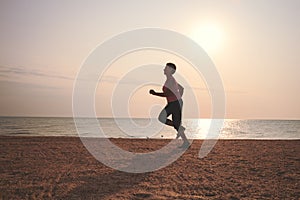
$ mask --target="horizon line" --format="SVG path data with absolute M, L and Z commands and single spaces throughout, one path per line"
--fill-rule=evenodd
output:
M 76 118 L 72 116 L 42 116 L 18 115 L 8 115 L 10 116 L 4 115 L 0 115 L 0 118 Z M 300 118 L 222 118 L 225 120 L 288 120 L 286 121 L 291 120 L 297 121 L 300 120 Z M 127 117 L 116 117 L 100 116 L 95 117 L 98 119 L 155 119 L 157 118 L 139 117 L 131 117 L 133 118 Z M 187 117 L 189 118 L 185 118 L 182 120 L 187 119 L 222 119 L 220 118 L 204 118 L 198 117 L 200 118 L 191 117 Z M 76 117 L 79 118 L 95 118 L 93 117 Z

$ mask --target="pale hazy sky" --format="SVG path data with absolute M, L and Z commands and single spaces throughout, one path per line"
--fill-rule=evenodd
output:
M 72 116 L 72 93 L 74 80 L 81 65 L 93 49 L 107 38 L 125 31 L 146 27 L 155 27 L 172 30 L 190 37 L 203 46 L 213 61 L 223 81 L 226 95 L 226 118 L 259 118 L 300 119 L 300 86 L 299 82 L 300 62 L 300 0 L 219 0 L 203 1 L 199 0 L 191 1 L 139 1 L 81 1 L 69 0 L 29 1 L 1 0 L 0 5 L 0 112 L 0 116 Z M 195 116 L 192 108 L 185 104 L 185 117 L 210 117 L 210 96 L 201 82 L 195 81 L 191 87 L 187 87 L 184 101 L 188 102 L 187 96 L 195 90 L 202 116 Z M 130 100 L 136 106 L 128 105 L 133 116 L 142 117 L 148 117 L 148 111 L 152 104 L 164 105 L 166 101 L 143 94 L 146 90 L 136 91 Z M 96 107 L 100 116 L 110 116 L 111 112 L 105 103 L 109 103 L 111 98 L 110 93 L 105 93 L 112 86 L 108 86 L 118 76 L 106 76 L 111 77 L 101 94 L 96 97 L 97 102 L 104 102 Z M 149 62 L 159 62 L 163 65 L 172 58 L 178 65 L 178 78 L 185 65 L 180 59 L 157 52 L 149 52 L 148 57 L 144 51 L 144 58 Z M 116 68 L 125 63 L 143 64 L 143 59 L 133 62 L 138 55 L 132 55 L 114 64 Z M 163 85 L 164 77 L 160 70 L 157 75 Z

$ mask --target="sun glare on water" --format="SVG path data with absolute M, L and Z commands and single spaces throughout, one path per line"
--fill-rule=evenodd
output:
M 209 53 L 214 53 L 218 51 L 222 46 L 224 39 L 224 33 L 220 26 L 216 25 L 218 24 L 210 23 L 203 23 L 195 28 L 191 33 L 190 35 L 191 39 L 192 39 L 200 45 L 203 49 Z

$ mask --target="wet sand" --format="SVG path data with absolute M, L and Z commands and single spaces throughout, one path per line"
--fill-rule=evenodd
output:
M 233 199 L 300 199 L 300 140 L 219 140 L 212 151 L 203 159 L 198 159 L 198 152 L 203 140 L 194 140 L 190 148 L 177 160 L 170 165 L 157 171 L 137 174 L 123 172 L 112 169 L 97 161 L 85 148 L 79 138 L 71 137 L 0 137 L 0 199 Z M 111 139 L 116 144 L 123 149 L 135 152 L 147 152 L 157 150 L 167 144 L 169 140 L 147 139 Z

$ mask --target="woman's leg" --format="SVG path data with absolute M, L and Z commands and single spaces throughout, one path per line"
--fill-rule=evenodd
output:
M 174 121 L 172 121 L 173 119 L 174 111 L 178 110 L 178 109 L 175 103 L 173 102 L 169 103 L 168 104 L 164 109 L 163 109 L 159 115 L 158 119 L 159 119 L 160 122 L 169 126 L 170 126 L 174 127 L 178 132 L 178 125 L 177 127 L 178 122 L 177 121 L 174 125 Z M 172 113 L 172 120 L 168 119 L 168 115 L 169 117 Z
M 182 108 L 183 104 L 182 100 L 178 100 L 174 105 L 172 116 L 172 120 L 173 120 L 174 127 L 177 131 L 178 132 L 178 136 L 181 136 L 184 141 L 184 145 L 189 144 L 188 140 L 184 132 L 185 129 L 182 125 L 181 127 L 182 119 Z
M 178 132 L 179 128 L 184 129 L 186 129 L 185 128 L 181 126 L 181 111 L 182 101 L 180 104 L 175 102 L 170 102 L 161 112 L 158 118 L 160 122 L 173 127 L 174 127 Z M 172 113 L 172 120 L 168 119 L 168 116 L 171 115 Z
M 184 141 L 184 146 L 190 145 L 189 144 L 189 143 L 186 136 L 184 132 L 185 128 L 182 126 L 181 125 L 182 111 L 182 107 L 183 103 L 182 100 L 178 101 L 169 103 L 168 104 L 161 112 L 158 117 L 159 121 L 165 124 L 173 127 L 177 130 L 178 134 L 177 139 L 179 135 L 180 136 L 181 136 Z M 172 113 L 172 120 L 168 119 L 168 116 L 171 115 Z
M 172 119 L 174 126 L 174 127 L 177 131 L 181 131 L 181 132 L 185 130 L 185 129 L 182 125 L 181 127 L 182 115 L 182 108 L 183 104 L 182 100 L 179 100 L 175 102 L 172 102 L 172 105 L 170 106 L 172 110 Z
M 168 118 L 168 117 L 171 113 L 171 108 L 169 104 L 161 111 L 161 113 L 159 115 L 158 119 L 160 122 L 170 126 L 173 126 L 174 127 L 173 121 L 169 119 Z

